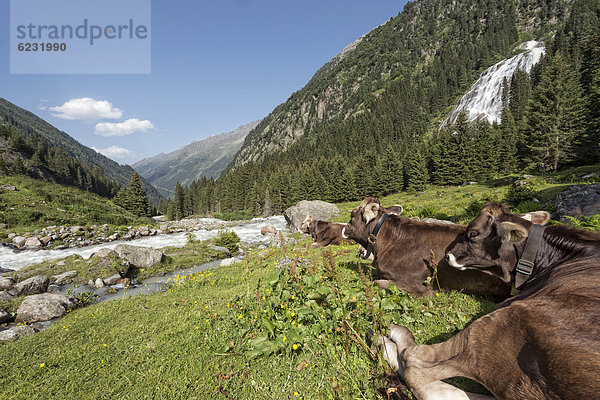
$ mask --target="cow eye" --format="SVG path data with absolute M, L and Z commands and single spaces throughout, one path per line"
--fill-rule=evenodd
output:
M 479 232 L 475 230 L 474 230 L 469 233 L 469 238 L 474 238 L 478 236 L 479 236 Z

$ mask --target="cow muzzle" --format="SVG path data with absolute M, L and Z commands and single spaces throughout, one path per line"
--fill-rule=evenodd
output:
M 455 257 L 452 253 L 448 253 L 446 256 L 446 260 L 450 266 L 460 270 L 466 270 L 467 268 L 463 265 L 458 263 Z

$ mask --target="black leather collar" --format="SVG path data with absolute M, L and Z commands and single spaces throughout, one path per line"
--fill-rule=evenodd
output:
M 387 213 L 382 215 L 382 216 L 371 233 L 369 235 L 367 241 L 368 241 L 367 250 L 366 254 L 361 258 L 365 259 L 368 259 L 370 256 L 373 250 L 374 245 L 376 241 L 378 232 L 385 221 L 389 216 Z
M 539 249 L 542 239 L 545 227 L 541 225 L 533 224 L 528 236 L 523 252 L 517 264 L 515 271 L 515 287 L 518 291 L 526 282 L 530 278 L 533 271 L 535 258 Z

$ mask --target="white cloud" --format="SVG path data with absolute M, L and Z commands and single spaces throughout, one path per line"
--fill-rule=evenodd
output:
M 92 149 L 101 154 L 107 157 L 114 159 L 122 159 L 132 157 L 136 154 L 133 151 L 123 148 L 116 146 L 111 146 L 104 149 L 98 149 L 92 146 Z
M 54 112 L 52 115 L 59 118 L 70 120 L 82 120 L 92 122 L 104 119 L 118 119 L 122 117 L 123 111 L 113 106 L 113 104 L 105 100 L 97 100 L 85 97 L 87 98 L 80 98 L 72 99 L 59 106 L 51 107 L 49 109 Z
M 154 129 L 154 125 L 148 120 L 139 120 L 136 118 L 132 118 L 134 119 L 129 119 L 123 122 L 115 123 L 105 122 L 96 124 L 95 129 L 95 133 L 102 136 L 106 137 L 113 136 L 121 136 L 128 135 L 137 131 L 146 132 Z

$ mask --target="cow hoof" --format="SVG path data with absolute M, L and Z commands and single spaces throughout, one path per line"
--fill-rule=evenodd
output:
M 397 347 L 395 343 L 387 337 L 383 335 L 378 335 L 374 341 L 377 345 L 378 351 L 382 353 L 384 358 L 392 367 L 396 371 L 401 373 L 400 366 L 400 361 Z
M 391 324 L 390 327 L 390 339 L 396 344 L 398 352 L 402 352 L 403 350 L 409 347 L 416 346 L 417 344 L 415 340 L 414 336 L 408 328 L 399 325 Z
M 377 280 L 373 281 L 379 286 L 379 289 L 389 289 L 390 285 L 390 284 L 389 280 L 388 280 L 380 279 L 382 280 Z

